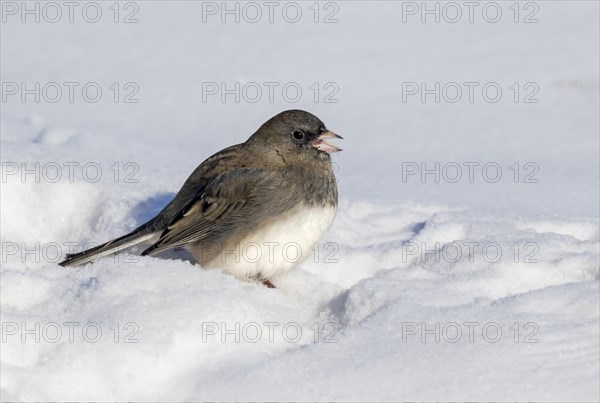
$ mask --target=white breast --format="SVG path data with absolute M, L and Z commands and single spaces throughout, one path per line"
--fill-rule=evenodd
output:
M 315 248 L 319 248 L 318 243 L 332 223 L 336 213 L 336 207 L 305 207 L 294 214 L 277 221 L 270 225 L 256 230 L 238 242 L 233 242 L 225 246 L 219 255 L 202 265 L 207 268 L 218 268 L 236 277 L 244 279 L 257 278 L 268 279 L 277 273 L 286 272 L 310 256 L 315 256 Z

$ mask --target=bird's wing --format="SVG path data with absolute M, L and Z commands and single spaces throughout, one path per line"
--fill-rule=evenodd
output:
M 144 251 L 142 255 L 152 255 L 168 249 L 220 235 L 235 228 L 241 224 L 247 224 L 246 219 L 250 217 L 259 217 L 265 214 L 266 204 L 261 201 L 273 186 L 272 175 L 267 171 L 242 168 L 229 169 L 226 173 L 209 177 L 203 177 L 195 186 L 197 190 L 194 196 L 190 200 L 169 223 L 156 243 Z

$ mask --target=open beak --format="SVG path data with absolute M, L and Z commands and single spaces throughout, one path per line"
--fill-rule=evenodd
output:
M 320 151 L 330 153 L 342 151 L 342 149 L 333 144 L 326 142 L 325 139 L 330 139 L 334 138 L 343 139 L 340 135 L 330 131 L 324 131 L 313 143 L 313 147 Z

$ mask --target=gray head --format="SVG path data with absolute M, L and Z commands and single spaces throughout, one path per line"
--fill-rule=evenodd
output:
M 327 139 L 342 137 L 328 130 L 323 122 L 313 114 L 302 110 L 289 110 L 277 114 L 262 125 L 248 140 L 246 144 L 252 147 L 259 146 L 266 155 L 275 153 L 287 161 L 315 160 L 330 160 L 329 153 L 341 151 L 338 147 L 325 141 Z

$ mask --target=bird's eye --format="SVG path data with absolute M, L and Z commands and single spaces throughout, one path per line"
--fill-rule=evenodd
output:
M 297 141 L 303 140 L 305 136 L 304 132 L 303 132 L 299 130 L 296 130 L 292 132 L 292 138 Z

